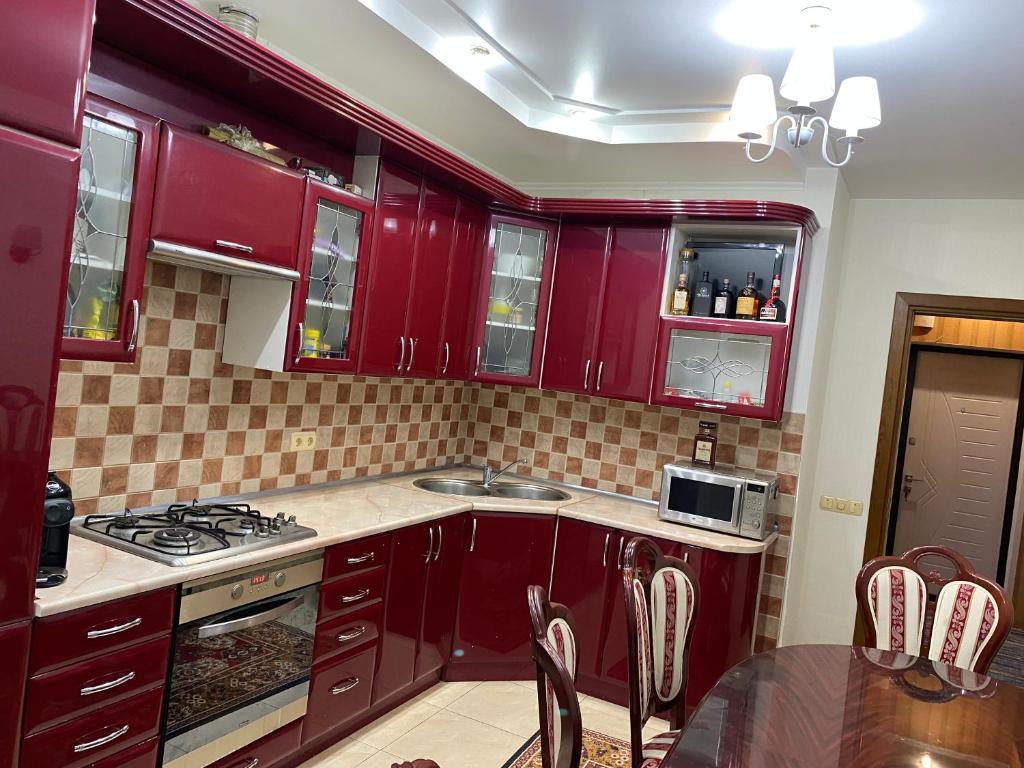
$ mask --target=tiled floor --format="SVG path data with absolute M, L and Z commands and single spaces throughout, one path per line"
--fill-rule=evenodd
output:
M 432 758 L 443 768 L 499 768 L 539 729 L 536 684 L 531 682 L 441 683 L 304 764 L 300 768 L 390 768 L 392 763 L 419 758 Z M 597 699 L 580 696 L 583 723 L 586 728 L 629 740 L 628 710 Z M 668 729 L 664 720 L 650 720 L 644 734 L 649 737 Z

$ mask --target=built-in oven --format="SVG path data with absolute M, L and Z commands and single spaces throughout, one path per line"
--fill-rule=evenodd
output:
M 660 519 L 764 541 L 773 529 L 770 520 L 777 489 L 777 478 L 766 473 L 734 469 L 717 471 L 690 465 L 669 465 L 664 466 L 659 512 Z
M 183 586 L 176 629 L 163 742 L 163 765 L 167 768 L 203 768 L 305 714 L 307 702 L 319 592 L 323 566 L 322 551 L 190 582 Z

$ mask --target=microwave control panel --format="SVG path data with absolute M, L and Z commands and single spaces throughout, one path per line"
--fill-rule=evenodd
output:
M 774 484 L 752 483 L 746 483 L 740 516 L 740 535 L 762 539 L 766 537 L 766 531 L 769 503 L 774 491 Z

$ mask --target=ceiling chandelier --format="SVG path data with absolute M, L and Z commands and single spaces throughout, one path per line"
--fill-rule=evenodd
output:
M 745 156 L 754 163 L 764 162 L 774 153 L 781 128 L 786 126 L 786 138 L 796 149 L 808 145 L 814 140 L 816 126 L 821 128 L 821 157 L 832 167 L 842 167 L 850 161 L 855 145 L 863 141 L 858 131 L 880 125 L 881 120 L 877 81 L 871 77 L 850 77 L 841 82 L 829 121 L 819 115 L 812 104 L 830 99 L 836 93 L 833 49 L 828 25 L 832 9 L 822 4 L 803 8 L 800 16 L 806 25 L 787 68 L 779 92 L 783 98 L 797 103 L 788 107 L 788 113 L 778 117 L 772 77 L 762 74 L 747 75 L 739 80 L 729 118 L 739 137 L 745 140 Z M 835 141 L 845 148 L 845 156 L 837 162 L 828 156 L 829 129 L 841 129 L 846 133 Z M 769 124 L 771 129 L 768 151 L 759 158 L 752 154 L 751 143 L 765 136 Z

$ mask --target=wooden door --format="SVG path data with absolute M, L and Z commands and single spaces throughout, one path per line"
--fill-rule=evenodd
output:
M 448 282 L 445 297 L 445 308 L 438 362 L 438 377 L 460 380 L 469 380 L 472 376 L 470 348 L 472 337 L 473 314 L 479 284 L 487 226 L 487 212 L 483 207 L 462 198 L 459 204 L 456 220 L 455 236 L 448 273 Z
M 1011 479 L 1010 475 L 1021 386 L 1022 363 L 1019 359 L 921 350 L 917 355 L 901 475 L 896 479 L 897 507 L 893 552 L 902 552 L 915 546 L 934 544 L 947 546 L 963 554 L 982 575 L 1001 581 L 999 564 Z

